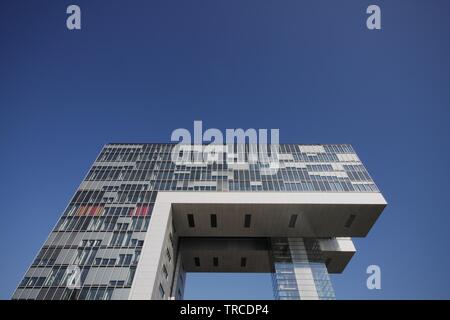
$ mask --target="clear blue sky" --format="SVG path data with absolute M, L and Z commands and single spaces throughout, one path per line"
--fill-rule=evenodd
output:
M 450 298 L 449 212 L 450 62 L 450 2 L 446 0 L 387 1 L 341 0 L 255 0 L 121 1 L 77 0 L 29 1 L 15 0 L 0 2 L 0 178 L 1 215 L 0 234 L 0 298 L 9 298 L 103 144 L 110 142 L 169 142 L 171 130 L 181 127 L 192 128 L 193 120 L 203 120 L 205 127 L 228 128 L 280 128 L 281 141 L 295 143 L 352 143 L 390 204 L 366 238 L 355 240 L 358 251 L 343 275 L 332 276 L 337 298 Z M 190 277 L 186 298 L 271 298 L 271 285 L 268 275 L 203 276 Z M 72 3 L 80 5 L 82 12 L 82 31 L 70 32 L 65 27 L 65 8 Z M 373 32 L 365 28 L 365 8 L 374 2 L 382 8 L 382 30 Z M 365 286 L 366 266 L 377 263 L 382 269 L 382 291 L 369 291 Z

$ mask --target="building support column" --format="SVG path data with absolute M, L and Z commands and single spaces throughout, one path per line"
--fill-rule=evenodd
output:
M 335 299 L 334 292 L 322 254 L 319 243 L 317 239 L 309 238 L 271 238 L 271 255 L 273 267 L 272 276 L 273 282 L 274 298 L 278 300 L 324 300 Z

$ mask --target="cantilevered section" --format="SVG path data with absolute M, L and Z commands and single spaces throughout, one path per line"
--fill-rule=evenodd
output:
M 214 246 L 225 248 L 229 245 L 238 251 L 254 251 L 255 256 L 261 263 L 260 273 L 268 269 L 261 250 L 250 250 L 256 243 L 247 243 L 240 250 L 238 245 L 232 241 L 228 242 L 209 241 L 209 238 L 219 237 L 264 238 L 286 237 L 299 238 L 318 238 L 319 243 L 329 272 L 338 273 L 343 270 L 355 251 L 351 239 L 339 239 L 339 237 L 361 237 L 366 235 L 387 204 L 381 193 L 299 193 L 267 192 L 263 193 L 213 192 L 194 193 L 190 192 L 160 192 L 157 197 L 152 217 L 145 241 L 130 297 L 132 299 L 157 299 L 160 285 L 165 292 L 159 272 L 167 262 L 164 251 L 168 237 L 175 232 L 181 241 L 179 259 L 186 262 L 184 271 L 199 270 L 220 270 L 224 272 L 234 272 L 238 270 L 238 260 L 232 259 L 220 266 L 219 254 L 212 253 Z M 197 237 L 197 240 L 187 241 L 184 246 L 182 238 Z M 200 244 L 199 237 L 204 237 L 204 244 Z M 214 226 L 211 225 L 211 215 L 214 216 Z M 172 292 L 169 285 L 166 292 Z M 188 250 L 185 256 L 183 248 Z M 224 253 L 224 257 L 232 254 Z
M 365 237 L 387 204 L 381 193 L 296 193 L 288 192 L 240 193 L 236 192 L 220 193 L 197 193 L 177 192 L 175 193 L 160 193 L 161 201 L 171 201 L 174 225 L 179 236 L 184 237 L 192 236 L 211 237 L 223 236 L 240 237 L 275 237 L 279 236 L 296 237 Z M 195 229 L 186 224 L 187 214 L 191 214 L 195 222 Z M 217 228 L 210 228 L 210 214 L 216 214 Z M 245 215 L 250 215 L 251 228 L 245 227 Z M 294 225 L 289 225 L 293 216 L 297 217 Z
M 235 272 L 268 273 L 273 272 L 273 268 L 270 253 L 271 248 L 270 243 L 270 238 L 256 238 L 250 237 L 246 238 L 222 237 L 215 238 L 195 237 L 180 238 L 180 254 L 185 272 Z M 318 239 L 323 256 L 323 259 L 329 273 L 342 273 L 356 251 L 351 238 L 333 238 L 331 239 Z

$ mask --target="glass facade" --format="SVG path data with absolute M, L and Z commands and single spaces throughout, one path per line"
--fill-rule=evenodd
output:
M 264 164 L 259 161 L 249 161 L 250 156 L 253 152 L 261 159 L 266 156 L 262 151 L 247 145 L 235 145 L 231 153 L 227 148 L 217 163 L 206 163 L 199 160 L 196 152 L 192 151 L 185 164 L 175 164 L 171 157 L 174 144 L 148 144 L 144 145 L 110 145 L 105 147 L 87 177 L 85 181 L 128 181 L 134 184 L 123 184 L 113 190 L 118 192 L 119 196 L 116 200 L 120 203 L 133 202 L 151 202 L 153 191 L 279 191 L 310 192 L 380 192 L 350 145 L 306 145 L 284 144 L 280 145 L 277 160 L 279 168 L 273 175 L 261 174 Z M 237 159 L 244 159 L 244 164 L 239 164 Z M 146 184 L 138 184 L 144 180 Z
M 274 298 L 278 300 L 293 300 L 310 299 L 331 300 L 335 299 L 335 296 L 323 256 L 317 239 L 303 238 L 271 238 L 271 254 L 273 267 L 272 278 Z
M 175 144 L 109 144 L 104 147 L 22 280 L 13 296 L 14 299 L 127 299 L 129 294 L 158 191 L 172 191 L 259 192 L 380 192 L 350 145 L 308 145 L 284 144 L 279 146 L 278 169 L 272 174 L 263 173 L 266 164 L 261 162 L 237 163 L 236 158 L 250 159 L 252 151 L 260 152 L 249 145 L 238 145 L 221 155 L 223 161 L 205 163 L 196 159 L 195 151 L 189 155 L 189 160 L 184 163 L 174 163 L 171 157 Z M 280 298 L 290 296 L 290 288 L 296 284 L 281 269 L 292 268 L 292 263 L 284 264 L 289 258 L 278 244 L 273 247 L 277 258 L 274 283 L 279 287 Z M 333 294 L 323 271 L 324 265 L 317 257 L 310 256 L 307 263 L 314 274 L 314 280 L 320 296 L 332 298 Z M 75 268 L 80 280 L 78 285 L 71 286 L 68 268 Z M 316 252 L 313 244 L 305 240 L 308 254 Z M 175 256 L 173 244 L 167 249 L 169 254 Z

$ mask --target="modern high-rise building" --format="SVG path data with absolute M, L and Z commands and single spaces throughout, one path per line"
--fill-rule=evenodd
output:
M 351 237 L 365 237 L 387 204 L 385 200 L 350 145 L 308 145 L 286 144 L 279 145 L 275 163 L 261 160 L 267 158 L 258 146 L 246 144 L 220 146 L 221 150 L 208 159 L 198 157 L 203 146 L 197 145 L 191 150 L 174 151 L 175 144 L 108 144 L 103 148 L 54 228 L 38 253 L 13 295 L 14 299 L 183 299 L 186 272 L 267 272 L 272 274 L 274 299 L 335 299 L 329 273 L 342 273 L 356 251 Z M 180 161 L 174 161 L 173 154 L 188 155 Z

